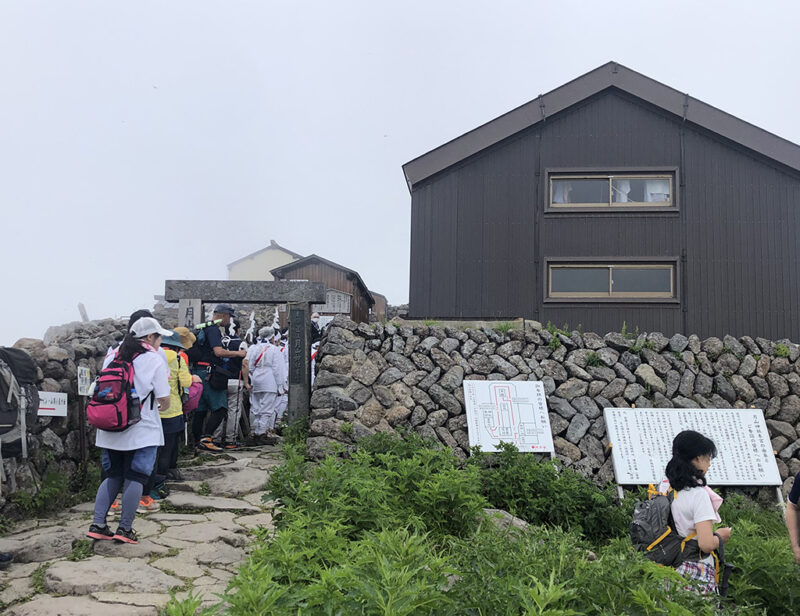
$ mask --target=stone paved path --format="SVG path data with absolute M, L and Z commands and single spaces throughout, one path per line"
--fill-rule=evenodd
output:
M 246 557 L 251 540 L 250 532 L 258 527 L 273 529 L 270 504 L 261 502 L 270 469 L 281 463 L 281 455 L 276 447 L 265 446 L 257 449 L 232 452 L 192 467 L 181 468 L 185 481 L 171 483 L 172 494 L 164 500 L 161 512 L 137 516 L 134 523 L 139 539 L 138 545 L 119 544 L 108 541 L 91 541 L 84 536 L 91 520 L 92 503 L 85 503 L 51 518 L 23 522 L 0 540 L 0 551 L 13 551 L 16 561 L 0 575 L 0 607 L 10 616 L 88 616 L 92 615 L 137 616 L 155 616 L 168 601 L 171 589 L 181 599 L 191 591 L 196 595 L 202 594 L 206 605 L 218 602 L 216 594 L 221 593 Z M 109 518 L 109 527 L 116 528 L 117 520 Z

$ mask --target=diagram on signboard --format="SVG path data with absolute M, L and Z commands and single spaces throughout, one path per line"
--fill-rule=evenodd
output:
M 536 452 L 553 452 L 553 445 L 543 387 L 540 382 L 511 381 L 464 381 L 464 390 L 468 423 L 469 442 L 471 446 L 479 446 L 485 451 L 497 451 L 500 442 L 513 442 L 521 451 Z

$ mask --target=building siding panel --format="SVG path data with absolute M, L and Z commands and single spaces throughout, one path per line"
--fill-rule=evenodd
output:
M 794 238 L 800 233 L 800 174 L 708 132 L 614 89 L 570 108 L 430 178 L 413 188 L 410 315 L 421 318 L 536 318 L 575 325 L 602 333 L 620 328 L 623 321 L 631 328 L 712 335 L 735 334 L 800 340 L 800 255 Z M 682 304 L 556 304 L 544 301 L 545 260 L 560 257 L 680 257 L 684 249 L 687 257 L 677 282 Z M 547 196 L 546 170 L 560 168 L 641 168 L 645 167 L 678 168 L 680 185 L 674 186 L 681 210 L 674 213 L 568 214 L 544 212 Z

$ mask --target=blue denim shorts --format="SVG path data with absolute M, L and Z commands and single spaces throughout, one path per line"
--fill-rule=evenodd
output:
M 146 484 L 153 470 L 156 461 L 158 446 L 150 446 L 130 451 L 122 451 L 110 449 L 102 449 L 102 463 L 103 477 L 115 477 L 138 482 L 142 484 Z

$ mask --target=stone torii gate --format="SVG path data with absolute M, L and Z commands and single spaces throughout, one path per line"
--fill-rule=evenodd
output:
M 323 283 L 299 281 L 238 281 L 216 280 L 166 280 L 165 285 L 165 301 L 178 302 L 182 300 L 200 300 L 204 302 L 254 303 L 263 304 L 289 304 L 289 395 L 287 413 L 290 422 L 309 414 L 311 389 L 310 348 L 309 338 L 311 303 L 326 303 L 326 288 Z

